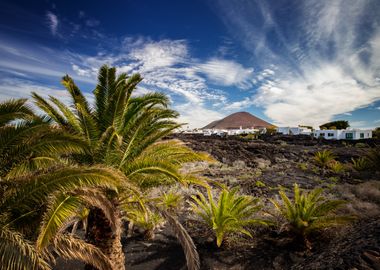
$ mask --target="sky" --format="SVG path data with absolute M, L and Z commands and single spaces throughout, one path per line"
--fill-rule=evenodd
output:
M 179 121 L 192 128 L 204 126 L 210 122 L 239 111 L 246 111 L 279 126 L 312 125 L 316 127 L 331 120 L 348 120 L 353 128 L 371 128 L 380 126 L 380 0 L 306 0 L 302 1 L 274 0 L 116 0 L 106 2 L 98 0 L 55 1 L 47 0 L 22 1 L 18 0 L 0 0 L 0 101 L 12 98 L 29 97 L 32 91 L 61 98 L 65 103 L 70 100 L 60 83 L 62 76 L 69 73 L 91 102 L 98 68 L 104 64 L 117 67 L 119 72 L 140 73 L 144 78 L 136 90 L 136 94 L 143 94 L 155 91 L 163 92 L 169 96 L 172 108 L 180 113 Z

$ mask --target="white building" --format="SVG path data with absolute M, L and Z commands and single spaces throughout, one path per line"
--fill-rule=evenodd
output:
M 314 133 L 314 137 L 319 138 L 323 137 L 322 138 L 330 140 L 339 140 L 343 139 L 352 140 L 367 139 L 372 138 L 372 130 L 352 129 L 347 129 L 345 130 L 315 130 Z
M 257 133 L 261 131 L 260 129 L 249 128 L 243 129 L 244 128 L 241 128 L 237 129 L 204 129 L 203 131 L 203 135 L 206 136 L 216 135 L 219 136 L 229 136 L 245 134 L 252 134 Z
M 301 127 L 278 127 L 277 130 L 277 132 L 285 135 L 310 135 L 312 134 L 312 130 L 307 128 Z

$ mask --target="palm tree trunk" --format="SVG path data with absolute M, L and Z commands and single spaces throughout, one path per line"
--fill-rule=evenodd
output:
M 125 270 L 125 256 L 122 247 L 121 241 L 122 229 L 122 225 L 121 214 L 118 208 L 115 206 L 116 219 L 115 217 L 116 223 L 113 231 L 110 223 L 104 214 L 100 209 L 96 208 L 91 209 L 88 218 L 88 227 L 86 237 L 87 242 L 91 243 L 95 245 L 101 249 L 105 255 L 109 258 L 113 265 L 113 270 Z M 92 266 L 86 265 L 85 270 L 97 270 Z

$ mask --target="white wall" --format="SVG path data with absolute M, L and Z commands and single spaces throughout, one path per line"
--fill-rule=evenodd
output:
M 328 139 L 333 139 L 337 140 L 344 139 L 348 139 L 346 135 L 347 134 L 352 134 L 352 138 L 350 139 L 355 140 L 372 138 L 372 130 L 362 130 L 356 129 L 354 130 L 316 130 L 314 136 L 314 137 L 318 138 L 322 135 L 319 134 L 323 134 L 323 138 Z M 363 134 L 363 137 L 361 137 L 361 134 Z M 329 134 L 331 135 L 333 136 L 329 136 Z

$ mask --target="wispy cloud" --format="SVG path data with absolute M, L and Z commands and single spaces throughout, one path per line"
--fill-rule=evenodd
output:
M 208 61 L 197 66 L 197 70 L 202 73 L 203 73 L 213 82 L 219 85 L 230 86 L 236 86 L 243 89 L 247 89 L 252 87 L 253 68 L 245 68 L 240 64 L 234 61 L 214 58 Z
M 380 99 L 380 83 L 378 79 L 380 71 L 380 21 L 378 16 L 373 16 L 372 11 L 380 9 L 380 3 L 374 0 L 364 1 L 327 1 L 311 0 L 303 1 L 301 6 L 294 7 L 295 2 L 273 3 L 270 7 L 262 1 L 235 1 L 217 1 L 218 12 L 231 33 L 252 53 L 253 61 L 259 63 L 264 68 L 272 64 L 277 67 L 274 74 L 261 79 L 257 92 L 253 97 L 256 105 L 264 108 L 265 114 L 279 124 L 309 124 L 316 125 L 333 119 L 335 115 L 351 112 L 356 109 L 365 107 Z M 284 25 L 280 26 L 277 19 L 291 9 L 293 14 L 286 14 L 293 17 Z M 245 99 L 239 104 L 247 104 L 249 100 Z M 364 34 L 363 28 L 367 30 Z
M 58 24 L 59 26 L 59 21 L 57 15 L 53 13 L 50 11 L 48 11 L 46 15 L 47 19 L 47 22 L 49 27 L 52 34 L 55 35 L 57 34 Z
M 235 61 L 219 58 L 212 59 L 205 62 L 191 56 L 185 40 L 165 40 L 154 41 L 148 38 L 126 38 L 120 51 L 111 55 L 100 53 L 95 56 L 72 55 L 76 62 L 71 66 L 77 74 L 82 76 L 95 77 L 98 67 L 105 63 L 118 67 L 119 72 L 135 73 L 141 73 L 144 79 L 141 85 L 148 89 L 163 91 L 173 96 L 175 102 L 174 106 L 181 114 L 181 121 L 189 123 L 191 127 L 199 127 L 205 125 L 209 122 L 220 118 L 224 114 L 214 110 L 223 105 L 228 105 L 228 94 L 220 89 L 210 88 L 210 81 L 216 86 L 235 86 L 244 90 L 253 85 L 252 77 L 253 69 L 244 67 Z M 213 110 L 207 107 L 214 104 Z
M 255 101 L 248 97 L 247 97 L 240 101 L 236 101 L 229 104 L 224 107 L 225 110 L 229 111 L 242 110 L 247 108 L 255 104 Z
M 136 73 L 141 73 L 144 79 L 139 88 L 138 93 L 145 93 L 151 91 L 163 91 L 172 98 L 174 107 L 178 109 L 181 114 L 181 121 L 188 123 L 192 127 L 200 127 L 223 116 L 225 114 L 214 110 L 222 109 L 230 103 L 228 93 L 218 88 L 218 86 L 235 85 L 242 89 L 248 84 L 253 84 L 249 81 L 252 70 L 244 67 L 236 62 L 220 58 L 204 62 L 190 55 L 186 40 L 171 40 L 167 39 L 156 41 L 146 38 L 127 38 L 120 43 L 120 49 L 111 53 L 101 50 L 95 55 L 88 55 L 80 54 L 69 51 L 58 51 L 35 45 L 26 47 L 15 44 L 1 45 L 6 49 L 0 56 L 4 56 L 0 66 L 0 70 L 5 73 L 20 78 L 25 77 L 22 83 L 18 80 L 12 85 L 6 81 L 0 81 L 2 87 L 11 87 L 14 91 L 10 94 L 2 90 L 0 94 L 1 99 L 24 96 L 32 90 L 30 86 L 36 87 L 35 81 L 39 80 L 57 83 L 64 74 L 70 74 L 77 82 L 94 85 L 96 80 L 98 70 L 101 65 L 106 64 L 117 67 L 119 72 Z M 212 61 L 216 61 L 222 65 L 222 70 L 217 70 L 221 67 L 215 67 L 216 72 L 213 68 Z M 41 92 L 48 93 L 46 83 L 41 83 Z M 214 87 L 210 87 L 210 74 L 214 74 L 216 79 L 211 81 Z M 224 73 L 228 79 L 220 78 Z M 30 79 L 28 86 L 26 78 Z M 228 77 L 228 73 L 232 73 L 231 77 Z M 53 62 L 47 59 L 54 58 Z
M 7 99 L 30 98 L 33 91 L 40 95 L 46 98 L 52 96 L 58 98 L 63 102 L 69 106 L 72 102 L 70 94 L 63 88 L 58 88 L 54 85 L 47 85 L 43 86 L 39 83 L 31 81 L 26 79 L 8 78 L 2 78 L 0 81 L 0 98 L 3 100 Z M 90 103 L 92 104 L 94 103 L 94 99 L 92 94 L 88 92 L 84 94 Z M 31 99 L 29 100 L 30 104 L 33 104 Z

